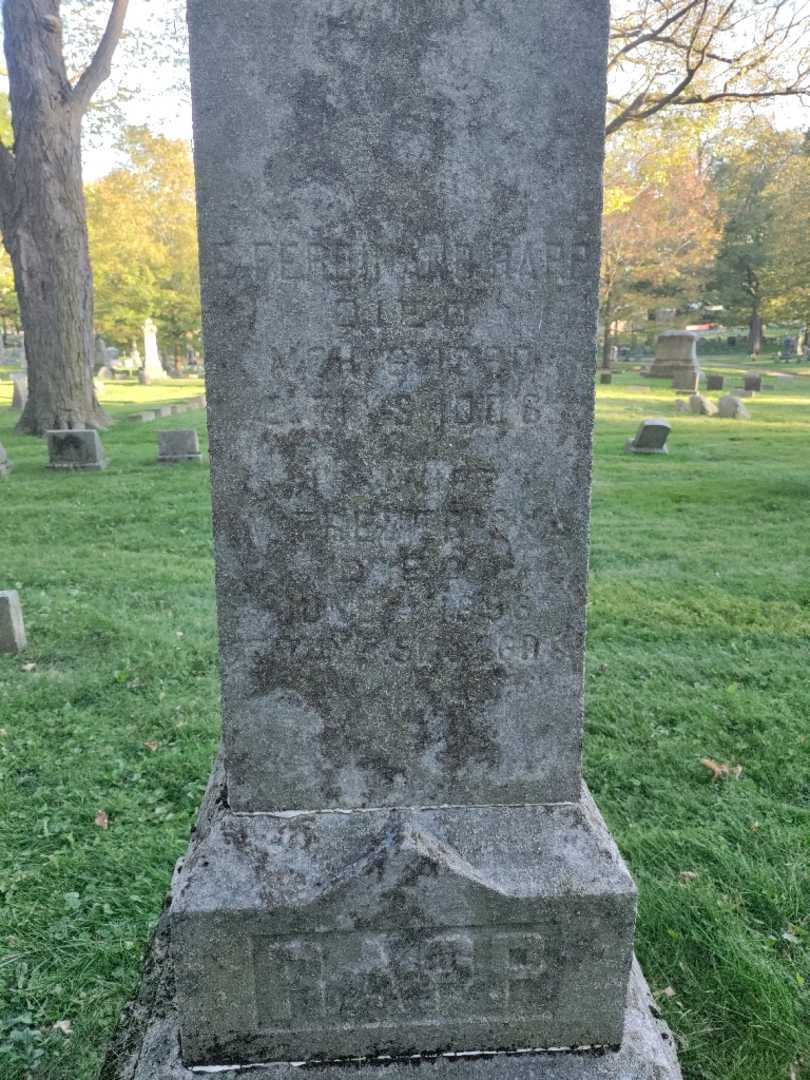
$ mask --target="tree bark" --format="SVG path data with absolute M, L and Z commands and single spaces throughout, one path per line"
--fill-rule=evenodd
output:
M 38 436 L 50 429 L 104 428 L 109 420 L 96 399 L 93 382 L 94 336 L 93 292 L 81 166 L 81 120 L 92 87 L 86 81 L 79 98 L 70 85 L 63 58 L 59 0 L 3 0 L 4 39 L 15 142 L 13 156 L 6 147 L 0 155 L 0 210 L 4 244 L 11 258 L 24 332 L 30 396 L 16 430 Z M 90 84 L 102 79 L 105 56 L 99 65 L 90 64 Z

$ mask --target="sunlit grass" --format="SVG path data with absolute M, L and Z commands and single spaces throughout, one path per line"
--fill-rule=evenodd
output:
M 598 392 L 588 683 L 587 777 L 641 886 L 638 949 L 658 1001 L 681 1041 L 686 1080 L 784 1080 L 805 1075 L 810 1055 L 810 685 L 810 379 L 784 381 L 750 400 L 751 422 L 676 415 L 672 389 L 630 372 Z M 183 851 L 215 749 L 218 719 L 216 652 L 207 468 L 198 466 L 161 467 L 155 461 L 159 428 L 195 426 L 206 435 L 202 412 L 143 424 L 119 422 L 102 436 L 112 467 L 96 475 L 64 476 L 47 472 L 43 442 L 12 435 L 16 416 L 1 404 L 10 384 L 0 382 L 0 437 L 18 468 L 0 488 L 0 586 L 21 589 L 31 646 L 22 658 L 0 657 L 0 1074 L 3 1080 L 91 1080 L 121 1005 L 137 987 L 142 949 L 162 903 L 174 859 Z M 116 417 L 202 392 L 199 382 L 155 385 L 109 384 L 104 400 Z M 654 458 L 625 455 L 622 446 L 646 415 L 672 420 L 671 454 Z M 703 758 L 744 767 L 740 780 L 713 781 Z M 72 1022 L 71 1037 L 52 1030 L 60 1019 Z M 108 831 L 94 824 L 101 809 L 109 815 Z

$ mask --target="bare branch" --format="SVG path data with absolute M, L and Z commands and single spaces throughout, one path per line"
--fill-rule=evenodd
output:
M 95 54 L 71 92 L 70 99 L 71 105 L 81 113 L 85 112 L 95 92 L 110 75 L 112 58 L 123 31 L 129 0 L 113 0 L 112 6 L 108 22 Z

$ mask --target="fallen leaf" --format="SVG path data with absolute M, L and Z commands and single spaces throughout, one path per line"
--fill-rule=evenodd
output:
M 106 811 L 102 810 L 99 810 L 95 818 L 95 825 L 105 831 L 109 829 L 109 817 Z
M 176 631 L 176 637 L 181 640 L 184 636 L 184 632 L 182 631 Z
M 59 1032 L 65 1036 L 70 1036 L 73 1032 L 71 1020 L 60 1020 L 53 1024 L 53 1030 Z
M 0 728 L 0 738 L 6 738 L 8 734 L 7 730 L 4 728 Z
M 655 996 L 660 997 L 662 996 L 668 999 L 672 999 L 676 996 L 676 992 L 672 986 L 669 986 L 664 989 L 656 992 Z
M 761 828 L 761 823 L 755 820 L 751 825 L 751 831 L 758 832 Z
M 691 871 L 681 871 L 679 874 L 679 880 L 683 883 L 690 883 L 698 879 L 699 875 L 697 872 Z
M 718 762 L 711 758 L 705 758 L 701 760 L 701 764 L 712 773 L 715 780 L 721 780 L 728 779 L 733 775 L 736 780 L 741 778 L 743 771 L 743 765 L 731 766 L 726 763 Z
M 800 944 L 800 940 L 798 936 L 790 931 L 782 932 L 782 939 L 792 944 Z
M 150 740 L 144 743 L 145 748 L 153 753 L 157 751 L 160 745 L 158 741 L 154 740 Z
M 27 663 L 21 666 L 20 670 L 23 672 L 28 673 L 32 672 L 36 670 L 36 663 L 30 662 L 32 663 Z
M 603 672 L 603 674 L 608 672 L 609 668 L 608 664 L 602 664 L 599 669 L 602 674 Z

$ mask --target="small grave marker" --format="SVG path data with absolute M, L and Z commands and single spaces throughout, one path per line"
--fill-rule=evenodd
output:
M 15 654 L 24 650 L 27 645 L 22 609 L 18 592 L 14 590 L 0 592 L 0 653 Z
M 644 420 L 640 426 L 636 436 L 632 439 L 627 440 L 625 447 L 626 452 L 637 454 L 668 454 L 667 441 L 671 431 L 671 425 L 664 419 L 654 418 Z
M 59 430 L 46 432 L 49 455 L 49 468 L 61 470 L 103 470 L 107 464 L 98 432 L 90 429 L 81 430 Z
M 159 444 L 158 461 L 162 463 L 175 463 L 188 461 L 197 462 L 202 460 L 197 431 L 193 429 L 178 429 L 159 432 Z

